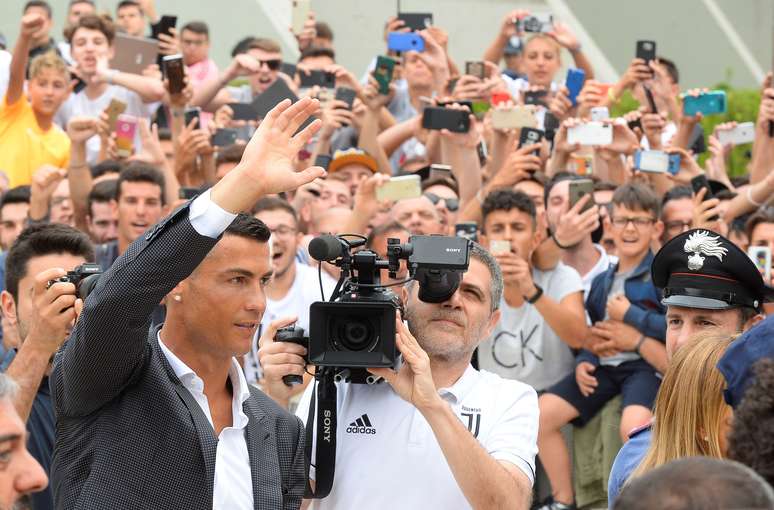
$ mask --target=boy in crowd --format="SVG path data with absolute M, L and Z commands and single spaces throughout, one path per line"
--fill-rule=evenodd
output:
M 479 346 L 478 355 L 479 367 L 510 379 L 515 379 L 529 384 L 538 391 L 542 391 L 556 383 L 572 372 L 575 360 L 570 348 L 581 348 L 586 329 L 583 302 L 583 287 L 580 277 L 576 271 L 560 262 L 552 270 L 542 271 L 530 266 L 532 254 L 540 242 L 535 206 L 531 199 L 520 191 L 502 189 L 490 193 L 483 202 L 482 209 L 483 219 L 482 240 L 501 266 L 504 277 L 504 291 L 501 303 L 502 316 L 491 336 Z
M 0 169 L 6 172 L 10 180 L 10 188 L 31 183 L 33 173 L 40 167 L 47 164 L 60 168 L 66 167 L 69 161 L 70 141 L 65 132 L 54 124 L 54 116 L 69 95 L 70 77 L 65 64 L 55 53 L 49 52 L 36 57 L 31 62 L 27 94 L 29 98 L 25 97 L 24 89 L 25 71 L 31 46 L 41 30 L 45 30 L 46 22 L 40 13 L 29 13 L 22 18 L 19 38 L 15 47 L 11 64 L 9 84 L 0 112 L 0 137 L 3 149 L 0 153 Z
M 584 349 L 576 359 L 576 371 L 549 389 L 539 399 L 540 413 L 539 451 L 541 459 L 552 485 L 553 499 L 541 507 L 547 510 L 574 509 L 570 456 L 559 428 L 571 422 L 582 427 L 610 400 L 620 393 L 624 397 L 620 432 L 625 441 L 629 431 L 648 422 L 652 417 L 651 410 L 660 382 L 655 369 L 640 356 L 639 349 L 646 337 L 664 341 L 666 332 L 665 313 L 657 290 L 651 280 L 650 268 L 653 256 L 649 246 L 662 235 L 663 226 L 659 220 L 659 199 L 651 189 L 639 184 L 627 184 L 618 188 L 613 197 L 613 213 L 611 219 L 614 240 L 618 250 L 619 262 L 594 279 L 586 304 L 592 324 L 604 321 L 621 321 L 637 329 L 642 337 L 632 352 L 603 352 L 599 358 Z M 599 339 L 593 334 L 593 329 L 587 340 L 587 346 L 591 348 Z

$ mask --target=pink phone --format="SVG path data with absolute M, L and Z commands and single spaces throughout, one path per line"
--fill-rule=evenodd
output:
M 133 145 L 135 135 L 137 127 L 137 118 L 129 115 L 119 115 L 116 121 L 116 143 L 118 156 L 124 158 L 131 156 L 134 148 Z

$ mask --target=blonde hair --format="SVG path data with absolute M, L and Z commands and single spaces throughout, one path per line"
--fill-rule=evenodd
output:
M 728 407 L 723 398 L 726 381 L 716 366 L 727 348 L 737 335 L 721 334 L 714 332 L 697 334 L 676 353 L 665 375 L 656 398 L 652 441 L 647 453 L 628 481 L 666 463 L 683 457 L 700 456 L 723 458 L 719 436 L 720 428 Z
M 53 51 L 48 51 L 32 59 L 29 66 L 29 75 L 30 79 L 35 78 L 41 74 L 44 69 L 51 69 L 62 74 L 68 82 L 70 76 L 65 61 Z
M 524 45 L 524 53 L 526 54 L 528 48 L 533 41 L 540 40 L 547 42 L 554 47 L 558 59 L 561 59 L 561 46 L 555 39 L 548 35 L 544 33 L 536 33 L 529 38 Z

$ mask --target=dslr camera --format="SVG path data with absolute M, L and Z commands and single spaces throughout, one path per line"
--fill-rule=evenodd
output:
M 94 263 L 85 263 L 78 266 L 73 270 L 66 273 L 67 275 L 48 281 L 47 288 L 49 288 L 54 284 L 60 282 L 65 282 L 73 283 L 76 288 L 76 293 L 80 298 L 84 300 L 94 288 L 98 280 L 102 273 L 100 266 Z
M 314 302 L 310 309 L 310 331 L 307 339 L 302 328 L 292 326 L 278 330 L 274 341 L 289 341 L 307 347 L 307 363 L 321 367 L 331 367 L 336 381 L 373 384 L 379 379 L 367 372 L 366 368 L 385 367 L 396 369 L 400 366 L 400 353 L 395 344 L 395 328 L 396 312 L 404 313 L 400 299 L 389 287 L 381 284 L 380 270 L 387 269 L 391 278 L 395 279 L 401 260 L 407 260 L 408 279 L 395 285 L 415 280 L 419 286 L 419 300 L 431 303 L 439 303 L 448 299 L 458 288 L 464 271 L 468 269 L 470 241 L 464 238 L 440 236 L 412 236 L 405 245 L 397 239 L 388 239 L 387 258 L 382 260 L 374 251 L 366 249 L 355 252 L 351 250 L 365 244 L 365 237 L 345 235 L 341 236 L 323 235 L 312 240 L 309 246 L 309 255 L 321 262 L 330 262 L 341 268 L 341 276 L 329 301 Z M 300 381 L 300 376 L 287 375 L 282 379 L 289 385 Z
M 524 32 L 533 33 L 539 33 L 550 32 L 553 28 L 553 16 L 550 14 L 539 13 L 541 14 L 534 14 L 523 18 L 517 22 L 517 28 Z

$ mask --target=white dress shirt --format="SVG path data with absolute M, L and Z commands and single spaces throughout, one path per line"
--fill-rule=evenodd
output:
M 232 387 L 232 426 L 224 428 L 218 437 L 214 478 L 213 510 L 254 509 L 251 467 L 245 433 L 249 419 L 243 411 L 243 405 L 250 395 L 246 379 L 238 362 L 232 358 L 228 374 Z M 236 216 L 222 209 L 210 199 L 210 189 L 193 201 L 189 210 L 189 219 L 193 227 L 199 234 L 214 238 L 222 234 Z M 159 345 L 177 377 L 194 398 L 207 418 L 210 424 L 214 427 L 207 397 L 204 393 L 204 382 L 197 374 L 164 345 L 159 336 Z

